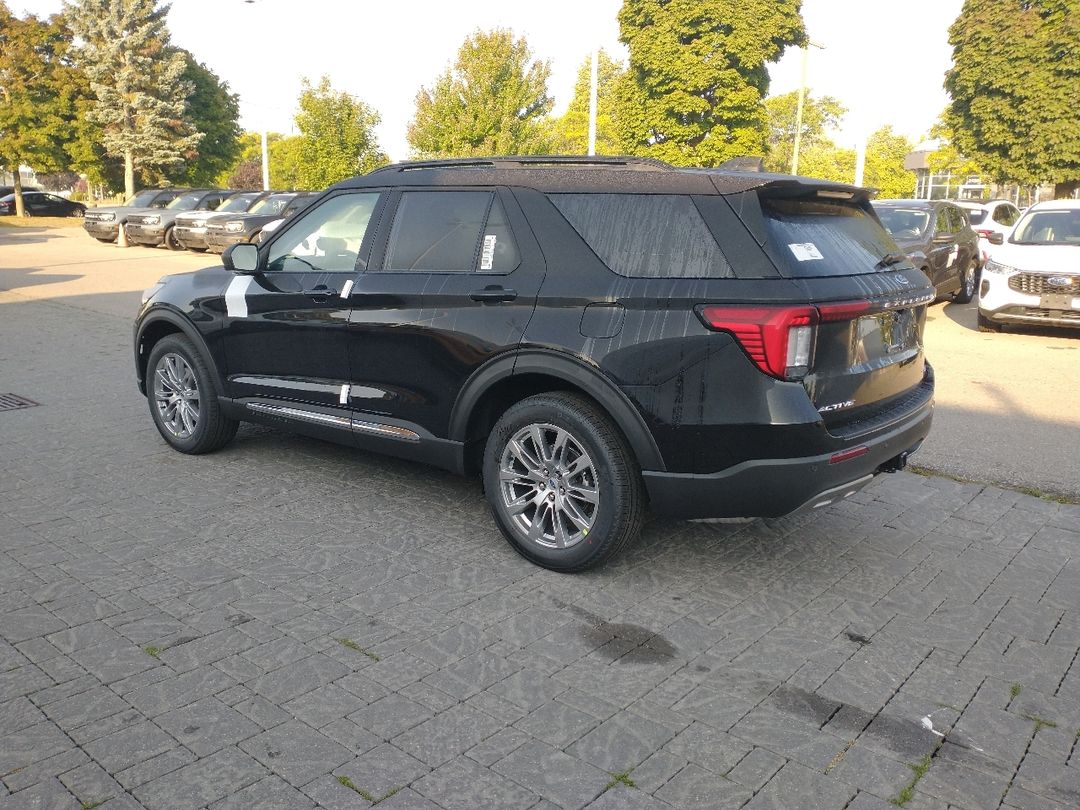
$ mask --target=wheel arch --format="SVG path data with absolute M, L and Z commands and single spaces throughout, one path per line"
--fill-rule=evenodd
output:
M 554 390 L 571 391 L 583 394 L 597 403 L 612 420 L 626 439 L 642 469 L 662 471 L 666 470 L 661 454 L 642 416 L 626 395 L 600 372 L 581 361 L 553 351 L 534 350 L 499 357 L 485 365 L 474 374 L 459 393 L 451 413 L 448 438 L 465 446 L 464 471 L 470 474 L 477 470 L 477 453 L 491 428 L 506 409 L 527 396 Z
M 154 346 L 163 338 L 171 334 L 182 334 L 192 342 L 211 372 L 215 391 L 219 397 L 224 396 L 224 391 L 216 363 L 203 338 L 194 325 L 180 314 L 170 309 L 161 308 L 153 310 L 139 323 L 135 344 L 137 378 L 140 391 L 145 394 L 146 377 L 148 360 Z

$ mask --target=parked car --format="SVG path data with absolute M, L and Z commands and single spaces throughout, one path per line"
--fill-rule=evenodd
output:
M 928 276 L 936 288 L 938 299 L 949 296 L 957 303 L 969 303 L 974 296 L 980 267 L 980 259 L 977 236 L 971 228 L 964 212 L 951 202 L 936 200 L 875 200 L 872 205 L 885 227 L 914 264 Z
M 258 202 L 270 196 L 272 192 L 247 191 L 235 193 L 214 210 L 199 210 L 179 214 L 175 219 L 172 236 L 181 247 L 200 252 L 207 251 L 206 224 L 208 219 L 221 213 L 243 213 L 249 210 Z
M 995 232 L 1007 237 L 1020 216 L 1020 210 L 1009 200 L 991 200 L 986 202 L 959 201 L 955 203 L 964 210 L 972 228 L 979 237 L 980 264 L 984 264 L 989 257 L 991 246 L 988 238 Z
M 224 252 L 223 266 L 164 278 L 146 292 L 135 325 L 135 373 L 161 437 L 180 453 L 206 453 L 230 442 L 240 421 L 261 422 L 482 477 L 495 522 L 519 554 L 558 571 L 579 571 L 609 558 L 639 533 L 645 508 L 688 518 L 776 516 L 841 501 L 880 473 L 900 470 L 931 429 L 934 382 L 921 342 L 925 315 L 935 289 L 880 226 L 863 188 L 783 175 L 679 169 L 648 159 L 547 157 L 399 163 L 332 186 L 260 245 L 236 244 Z
M 219 189 L 193 189 L 186 192 L 172 200 L 161 210 L 150 213 L 134 213 L 129 216 L 124 227 L 128 241 L 132 243 L 155 247 L 163 244 L 171 250 L 178 250 L 182 247 L 174 235 L 175 218 L 181 213 L 187 211 L 214 211 L 235 192 L 231 190 Z
M 35 191 L 23 191 L 22 195 L 25 214 L 29 216 L 74 217 L 82 217 L 86 210 L 86 206 L 79 202 L 73 202 L 51 193 Z M 16 215 L 16 200 L 14 192 L 0 198 L 0 215 Z
M 116 242 L 120 229 L 126 222 L 129 215 L 136 213 L 145 213 L 163 208 L 178 196 L 189 190 L 185 188 L 168 188 L 166 189 L 145 189 L 136 193 L 121 206 L 105 206 L 88 209 L 85 214 L 83 226 L 89 235 L 101 242 Z
M 276 223 L 288 218 L 300 210 L 312 199 L 313 195 L 306 192 L 288 192 L 275 194 L 253 207 L 247 214 L 227 216 L 223 215 L 211 217 L 207 222 L 207 245 L 211 252 L 220 253 L 233 244 L 259 241 L 264 230 Z
M 997 232 L 988 237 L 995 247 L 990 260 L 985 265 L 979 291 L 978 324 L 981 331 L 998 331 L 1006 324 L 1026 324 L 1080 327 L 1080 200 L 1058 200 L 1038 203 L 1027 209 L 1007 239 Z

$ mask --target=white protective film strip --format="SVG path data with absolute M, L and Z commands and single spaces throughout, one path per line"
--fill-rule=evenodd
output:
M 252 277 L 247 275 L 237 275 L 229 284 L 225 293 L 226 313 L 228 317 L 247 318 L 248 312 L 246 297 L 246 292 L 252 281 Z

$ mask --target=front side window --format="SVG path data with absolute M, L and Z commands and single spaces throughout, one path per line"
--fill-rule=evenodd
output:
M 235 196 L 228 199 L 219 207 L 215 209 L 222 213 L 229 212 L 245 212 L 251 207 L 253 200 L 257 199 L 258 193 L 247 194 Z
M 720 278 L 733 276 L 731 268 L 690 197 L 685 195 L 611 194 L 561 194 L 550 194 L 549 198 L 602 262 L 614 272 L 622 276 L 644 278 Z
M 300 272 L 351 272 L 355 270 L 358 256 L 380 195 L 377 191 L 351 194 L 343 194 L 332 197 L 297 221 L 272 244 L 268 256 L 268 269 L 273 271 Z
M 489 191 L 417 191 L 402 193 L 390 235 L 383 268 L 390 271 L 454 272 L 510 272 L 518 265 L 518 252 L 501 205 L 496 195 Z
M 166 209 L 183 211 L 194 210 L 201 200 L 203 195 L 196 193 L 188 193 L 177 196 L 165 206 Z

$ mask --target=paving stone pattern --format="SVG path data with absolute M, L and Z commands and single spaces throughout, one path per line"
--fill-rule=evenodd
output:
M 233 446 L 209 457 L 187 458 L 164 447 L 132 382 L 129 322 L 67 305 L 28 302 L 0 293 L 0 387 L 43 404 L 0 415 L 0 807 L 177 810 L 252 808 L 666 808 L 885 808 L 906 797 L 909 809 L 1080 807 L 1080 509 L 999 489 L 907 474 L 884 477 L 848 502 L 807 516 L 739 525 L 703 525 L 653 518 L 639 543 L 603 570 L 572 577 L 546 572 L 518 558 L 493 529 L 477 483 L 426 468 L 261 429 L 244 428 Z

